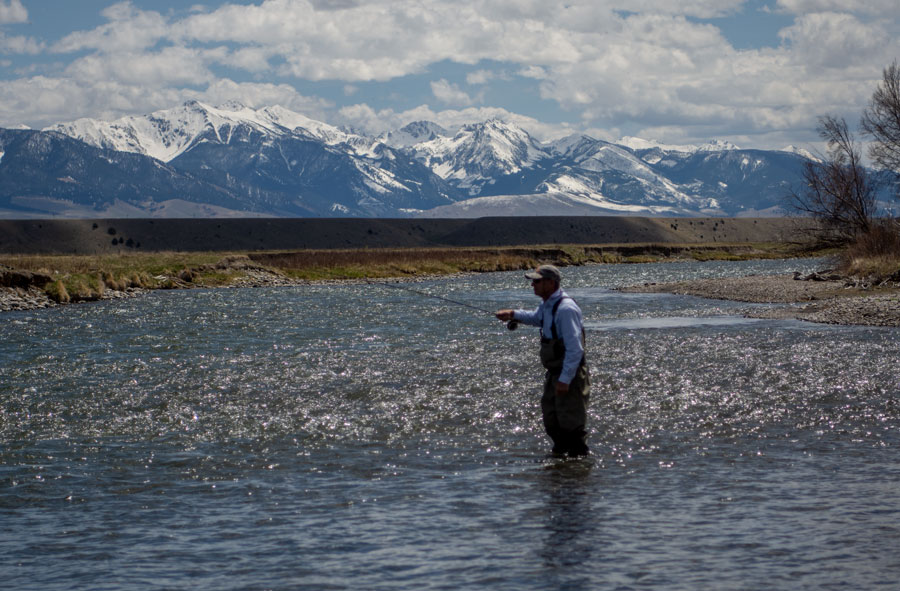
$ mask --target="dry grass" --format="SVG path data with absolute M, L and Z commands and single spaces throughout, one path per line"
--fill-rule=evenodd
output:
M 900 281 L 900 223 L 896 220 L 888 220 L 876 226 L 869 232 L 861 236 L 847 248 L 842 257 L 840 270 L 847 275 L 864 278 L 876 281 Z
M 182 271 L 195 266 L 212 265 L 223 257 L 223 253 L 187 253 L 164 252 L 160 253 L 129 253 L 102 255 L 0 255 L 0 264 L 17 269 L 42 273 L 51 276 L 53 281 L 41 287 L 53 299 L 62 303 L 73 301 L 89 301 L 101 298 L 106 289 L 125 290 L 133 288 L 148 289 L 172 288 L 181 286 L 177 280 Z M 209 272 L 208 281 L 200 284 L 209 286 L 224 285 L 235 277 L 236 273 Z
M 786 244 L 748 244 L 710 246 L 641 244 L 584 246 L 580 245 L 549 245 L 528 247 L 402 249 L 311 250 L 305 251 L 269 253 L 249 253 L 251 259 L 265 266 L 278 269 L 291 277 L 307 280 L 350 279 L 426 275 L 442 275 L 471 272 L 489 272 L 523 270 L 547 263 L 563 266 L 594 264 L 644 263 L 665 260 L 692 258 L 698 260 L 743 260 L 756 258 L 797 256 L 801 253 Z
M 145 272 L 151 275 L 165 273 L 177 269 L 214 263 L 228 254 L 220 252 L 195 253 L 191 252 L 131 252 L 99 255 L 0 255 L 0 264 L 19 269 L 35 271 L 57 271 L 61 273 L 81 273 L 86 274 L 106 271 L 115 274 L 134 272 Z
M 540 258 L 541 250 L 501 249 L 490 250 L 472 249 L 447 249 L 395 249 L 307 251 L 280 253 L 250 253 L 249 258 L 262 265 L 277 269 L 291 277 L 308 280 L 347 279 L 421 275 L 442 275 L 466 272 L 483 272 L 516 270 L 535 266 Z

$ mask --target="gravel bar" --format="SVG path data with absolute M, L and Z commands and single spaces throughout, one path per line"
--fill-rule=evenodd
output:
M 900 326 L 900 287 L 895 284 L 864 288 L 855 283 L 836 279 L 801 280 L 794 275 L 779 275 L 767 276 L 753 275 L 744 277 L 691 280 L 667 283 L 653 283 L 623 288 L 619 291 L 634 293 L 668 293 L 751 303 L 791 304 L 766 309 L 758 308 L 746 311 L 746 316 L 758 318 L 792 318 L 814 322 L 847 325 L 884 326 Z

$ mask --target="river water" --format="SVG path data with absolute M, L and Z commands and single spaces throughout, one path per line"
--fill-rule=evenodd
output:
M 4 588 L 19 590 L 78 589 L 336 589 L 383 590 L 458 589 L 896 589 L 900 574 L 900 330 L 743 319 L 747 305 L 668 295 L 622 294 L 611 288 L 648 281 L 815 270 L 819 260 L 567 267 L 565 287 L 584 309 L 594 387 L 590 410 L 592 455 L 583 461 L 550 458 L 538 411 L 541 376 L 534 328 L 511 332 L 489 315 L 406 291 L 364 284 L 152 293 L 141 298 L 0 315 L 0 564 Z M 521 273 L 496 273 L 416 283 L 415 289 L 489 309 L 538 305 Z

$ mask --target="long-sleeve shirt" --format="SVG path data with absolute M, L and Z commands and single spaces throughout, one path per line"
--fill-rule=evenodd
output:
M 534 311 L 514 310 L 514 318 L 522 323 L 541 327 L 543 337 L 552 339 L 553 306 L 562 298 L 556 313 L 556 326 L 558 338 L 562 339 L 565 347 L 565 354 L 563 366 L 559 379 L 561 383 L 570 384 L 584 356 L 584 349 L 582 341 L 583 322 L 582 313 L 579 307 L 562 289 L 558 289 Z

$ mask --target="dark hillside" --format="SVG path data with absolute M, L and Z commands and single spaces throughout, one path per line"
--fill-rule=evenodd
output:
M 87 254 L 142 251 L 235 251 L 438 247 L 445 246 L 503 246 L 557 244 L 700 243 L 777 242 L 796 239 L 798 220 L 782 218 L 652 218 L 630 217 L 505 217 L 469 219 L 259 218 L 245 219 L 186 219 L 0 220 L 0 252 L 11 254 Z

